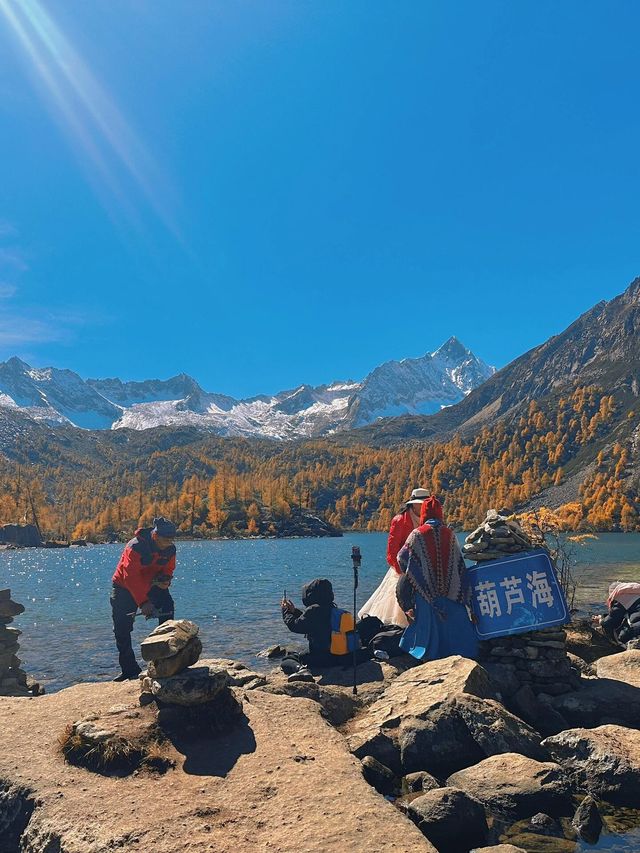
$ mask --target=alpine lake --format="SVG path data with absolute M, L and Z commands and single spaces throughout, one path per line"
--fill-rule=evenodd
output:
M 302 638 L 291 636 L 281 621 L 279 603 L 284 593 L 299 605 L 302 584 L 316 577 L 329 577 L 333 584 L 337 604 L 351 610 L 353 598 L 352 546 L 359 545 L 362 555 L 356 606 L 360 607 L 377 587 L 386 571 L 386 533 L 349 533 L 340 538 L 223 540 L 178 542 L 177 568 L 172 586 L 177 618 L 187 618 L 199 624 L 205 657 L 223 657 L 241 660 L 255 669 L 274 665 L 255 656 L 262 648 L 275 644 L 298 644 Z M 13 599 L 25 605 L 26 610 L 14 623 L 22 632 L 19 655 L 27 672 L 52 692 L 79 682 L 107 680 L 117 674 L 117 658 L 112 631 L 109 598 L 112 576 L 123 546 L 117 544 L 57 549 L 0 550 L 0 588 L 10 587 Z M 572 545 L 575 574 L 579 583 L 575 604 L 580 610 L 603 612 L 609 583 L 616 580 L 640 580 L 640 535 L 610 533 Z M 601 805 L 606 828 L 596 846 L 573 838 L 568 821 L 565 839 L 527 833 L 525 825 L 505 826 L 501 841 L 525 847 L 531 853 L 576 853 L 587 850 L 626 853 L 640 850 L 640 812 Z M 135 648 L 156 623 L 136 618 L 133 640 Z

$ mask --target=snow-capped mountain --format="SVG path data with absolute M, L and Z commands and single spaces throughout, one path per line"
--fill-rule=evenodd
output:
M 53 368 L 35 369 L 16 357 L 0 364 L 0 406 L 18 408 L 35 419 L 53 423 L 70 424 L 87 429 L 108 429 L 121 415 L 123 410 L 95 390 L 77 374 L 69 370 Z
M 0 406 L 52 425 L 69 424 L 87 429 L 129 428 L 139 430 L 160 426 L 193 426 L 225 435 L 257 436 L 284 439 L 320 436 L 371 423 L 379 418 L 404 414 L 428 414 L 455 403 L 496 372 L 452 337 L 438 350 L 419 358 L 388 362 L 376 368 L 361 382 L 338 382 L 316 387 L 306 385 L 274 395 L 265 395 L 243 400 L 204 391 L 193 378 L 184 374 L 165 380 L 124 382 L 119 379 L 85 380 L 72 371 L 53 368 L 35 369 L 16 357 L 0 364 Z

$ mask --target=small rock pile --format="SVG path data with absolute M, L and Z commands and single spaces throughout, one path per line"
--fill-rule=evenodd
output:
M 10 589 L 2 589 L 0 593 L 0 696 L 22 697 L 36 696 L 44 693 L 44 689 L 36 682 L 28 678 L 26 672 L 20 668 L 21 661 L 17 656 L 19 647 L 18 639 L 22 632 L 16 628 L 8 626 L 13 622 L 14 617 L 24 612 L 24 606 L 12 600 Z
M 515 517 L 507 510 L 500 510 L 490 509 L 487 513 L 485 520 L 479 527 L 466 537 L 463 552 L 464 556 L 471 560 L 478 561 L 492 560 L 511 554 L 532 549 L 534 546 L 530 539 L 520 526 Z
M 487 661 L 493 670 L 494 680 L 499 681 L 504 696 L 512 696 L 520 691 L 519 696 L 522 703 L 533 698 L 530 693 L 557 696 L 575 689 L 578 680 L 567 653 L 566 632 L 558 626 L 485 641 L 481 645 L 481 659 Z M 536 547 L 510 511 L 489 509 L 483 523 L 466 538 L 463 552 L 466 557 L 477 562 L 492 560 L 531 550 Z
M 492 675 L 497 678 L 506 695 L 515 694 L 522 685 L 527 685 L 536 695 L 543 694 L 554 696 L 569 692 L 576 688 L 580 678 L 572 668 L 567 652 L 566 633 L 560 626 L 485 641 L 482 645 L 481 659 L 486 660 Z M 498 669 L 494 670 L 493 665 L 497 665 Z
M 197 662 L 202 652 L 202 643 L 198 636 L 199 628 L 196 624 L 187 620 L 170 620 L 161 624 L 146 638 L 141 642 L 141 653 L 144 660 L 148 662 L 147 674 L 152 678 L 168 678 Z
M 169 620 L 156 628 L 141 644 L 142 658 L 149 663 L 147 670 L 141 674 L 141 689 L 140 704 L 145 705 L 155 702 L 158 707 L 158 722 L 161 727 L 170 730 L 188 730 L 218 732 L 228 729 L 242 714 L 242 706 L 230 688 L 231 680 L 228 671 L 222 666 L 211 665 L 193 666 L 199 660 L 203 645 L 198 637 L 199 629 L 196 624 L 187 620 Z

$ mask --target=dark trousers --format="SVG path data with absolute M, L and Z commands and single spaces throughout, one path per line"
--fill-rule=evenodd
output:
M 132 648 L 131 635 L 133 628 L 135 612 L 138 608 L 134 599 L 129 591 L 123 587 L 113 584 L 110 599 L 115 639 L 119 654 L 119 661 L 122 673 L 127 676 L 136 676 L 141 671 Z M 174 602 L 168 590 L 152 587 L 148 597 L 161 614 L 158 621 L 160 624 L 174 617 Z

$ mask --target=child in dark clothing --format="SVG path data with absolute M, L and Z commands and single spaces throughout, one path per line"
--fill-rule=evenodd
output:
M 301 611 L 288 598 L 281 601 L 282 618 L 288 629 L 294 633 L 307 635 L 310 651 L 294 658 L 299 664 L 323 667 L 339 665 L 348 665 L 352 659 L 353 642 L 357 642 L 352 615 L 346 611 L 339 610 L 334 601 L 334 594 L 331 582 L 326 579 L 316 578 L 302 588 L 302 600 L 305 610 Z M 293 663 L 288 662 L 293 658 L 289 654 L 281 663 L 283 670 L 296 671 Z

